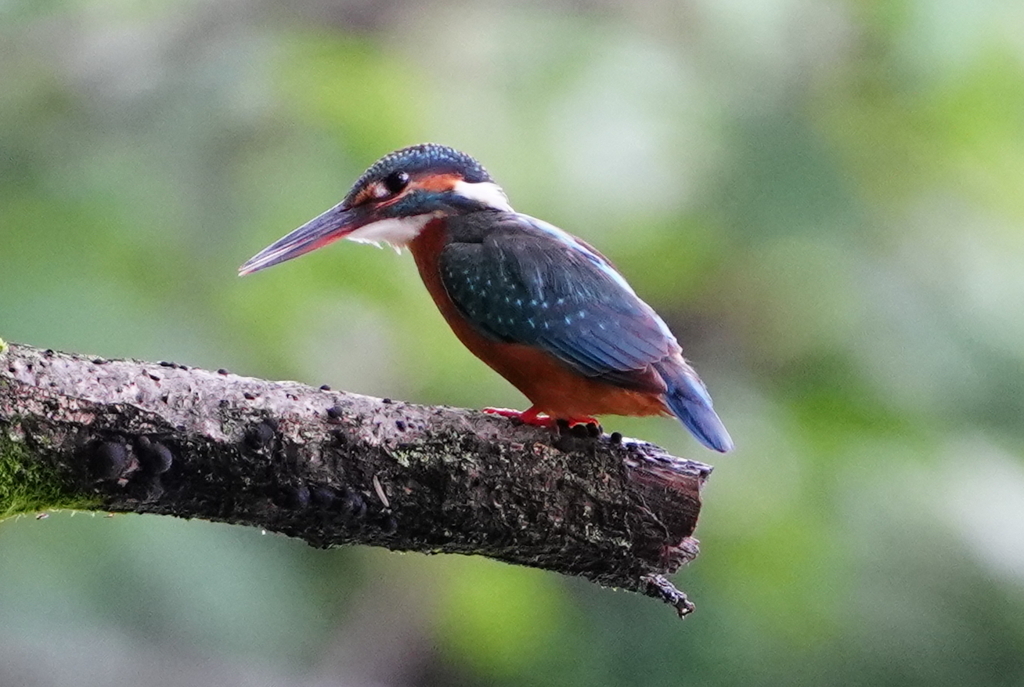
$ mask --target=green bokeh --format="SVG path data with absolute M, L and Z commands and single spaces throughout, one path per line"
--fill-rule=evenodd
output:
M 342 244 L 241 280 L 236 267 L 265 245 L 337 202 L 365 167 L 390 149 L 432 139 L 478 156 L 522 211 L 551 221 L 599 246 L 669 323 L 710 388 L 739 448 L 727 456 L 709 455 L 669 419 L 608 418 L 605 426 L 716 464 L 700 525 L 702 556 L 675 579 L 699 604 L 685 624 L 652 600 L 489 561 L 357 550 L 321 551 L 255 531 L 166 519 L 59 515 L 8 519 L 0 527 L 0 685 L 292 684 L 387 685 L 1005 685 L 1024 681 L 1024 192 L 1024 57 L 1019 4 L 1008 0 L 798 3 L 786 0 L 604 5 L 505 6 L 492 3 L 259 3 L 0 1 L 0 329 L 9 340 L 98 355 L 167 360 L 428 403 L 522 407 L 521 396 L 459 345 L 429 301 L 409 256 Z

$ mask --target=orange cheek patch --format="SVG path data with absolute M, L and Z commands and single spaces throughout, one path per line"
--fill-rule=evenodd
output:
M 410 186 L 429 191 L 438 192 L 448 191 L 452 190 L 457 182 L 462 180 L 461 176 L 453 174 L 436 174 L 422 177 L 415 180 Z

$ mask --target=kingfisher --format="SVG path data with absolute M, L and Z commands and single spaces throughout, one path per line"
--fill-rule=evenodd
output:
M 734 446 L 702 381 L 684 357 L 676 338 L 655 311 L 639 297 L 607 258 L 586 242 L 546 222 L 513 210 L 505 193 L 477 160 L 448 146 L 426 143 L 391 152 L 367 168 L 342 201 L 259 252 L 238 269 L 241 276 L 259 271 L 343 239 L 409 249 L 429 294 L 458 339 L 474 354 L 521 391 L 533 405 L 525 411 L 489 408 L 484 410 L 535 425 L 596 423 L 594 415 L 674 415 L 705 447 L 725 453 Z

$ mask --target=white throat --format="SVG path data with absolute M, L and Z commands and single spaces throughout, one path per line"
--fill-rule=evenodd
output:
M 428 222 L 435 218 L 435 214 L 425 214 L 408 217 L 383 219 L 361 227 L 350 233 L 345 238 L 355 242 L 372 244 L 380 247 L 382 242 L 390 245 L 398 251 L 405 247 L 418 236 Z

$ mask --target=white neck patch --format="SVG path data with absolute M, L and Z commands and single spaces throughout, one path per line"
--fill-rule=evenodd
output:
M 348 234 L 345 238 L 355 242 L 372 244 L 379 247 L 382 242 L 390 245 L 398 250 L 406 246 L 419 235 L 428 222 L 436 217 L 432 213 L 408 217 L 383 219 L 363 226 Z
M 466 198 L 483 204 L 491 208 L 507 212 L 513 212 L 507 197 L 502 189 L 496 184 L 492 182 L 484 182 L 472 183 L 464 181 L 457 181 L 454 186 L 453 192 Z

